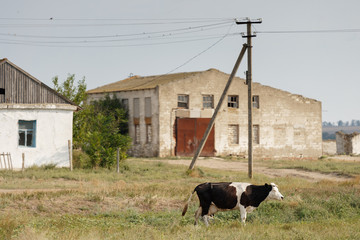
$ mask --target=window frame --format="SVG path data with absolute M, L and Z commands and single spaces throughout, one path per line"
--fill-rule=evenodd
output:
M 260 104 L 259 100 L 260 102 L 259 95 L 253 95 L 252 98 L 252 107 L 258 109 L 260 108 Z
M 228 144 L 231 145 L 239 145 L 240 142 L 239 137 L 240 139 L 239 135 L 240 133 L 239 124 L 228 124 Z M 231 141 L 234 139 L 235 139 L 235 138 L 231 138 L 230 137 L 230 133 L 231 133 L 230 131 L 232 127 L 237 128 L 235 129 L 236 131 L 236 137 L 236 141 Z
M 37 121 L 35 120 L 18 120 L 18 146 L 24 148 L 36 148 L 36 126 Z M 31 123 L 33 127 L 29 128 L 21 128 L 21 124 L 25 124 L 27 123 Z M 29 145 L 29 136 L 31 136 L 31 145 Z M 24 134 L 23 141 L 20 134 L 20 133 Z
M 228 108 L 239 108 L 239 95 L 228 95 Z M 233 98 L 236 98 L 234 102 Z
M 203 109 L 213 109 L 214 107 L 214 95 L 208 94 L 203 94 L 202 97 L 202 105 Z M 210 98 L 210 100 L 205 100 L 205 98 Z
M 260 128 L 259 124 L 254 124 L 253 127 L 252 132 L 253 130 L 253 143 L 258 144 L 260 144 Z M 256 128 L 256 132 L 255 130 Z
M 185 109 L 189 109 L 189 95 L 183 94 L 178 94 L 177 103 L 177 107 L 180 108 Z M 185 104 L 187 106 L 181 106 L 181 104 Z M 184 100 L 180 99 L 180 98 L 184 97 Z

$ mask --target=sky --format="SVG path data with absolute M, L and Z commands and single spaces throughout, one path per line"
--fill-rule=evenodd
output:
M 251 1 L 235 0 L 133 0 L 129 1 L 119 0 L 56 0 L 0 0 L 0 59 L 6 58 L 47 85 L 53 88 L 52 79 L 56 76 L 63 82 L 69 74 L 75 74 L 77 81 L 85 77 L 88 90 L 107 84 L 121 80 L 133 75 L 147 76 L 183 72 L 202 71 L 214 68 L 230 74 L 241 49 L 246 40 L 240 34 L 246 32 L 246 25 L 236 25 L 235 20 L 262 19 L 262 23 L 253 25 L 252 31 L 256 33 L 253 43 L 253 81 L 317 100 L 322 102 L 322 121 L 338 122 L 338 120 L 349 121 L 360 118 L 360 83 L 359 79 L 360 73 L 360 0 L 304 0 L 300 1 L 286 0 L 255 0 Z M 244 78 L 247 64 L 245 57 L 236 75 Z

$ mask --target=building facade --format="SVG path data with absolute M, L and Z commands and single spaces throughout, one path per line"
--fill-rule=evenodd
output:
M 136 156 L 193 156 L 211 118 L 228 79 L 229 75 L 215 69 L 211 69 L 206 71 L 143 77 L 136 76 L 88 91 L 89 101 L 101 99 L 107 94 L 113 94 L 127 105 L 129 110 L 129 133 L 133 140 L 133 146 L 129 154 Z M 321 102 L 307 98 L 257 83 L 253 83 L 253 151 L 254 157 L 265 158 L 316 158 L 322 155 L 322 149 Z M 222 105 L 212 130 L 202 152 L 202 156 L 224 156 L 228 155 L 247 156 L 248 142 L 247 87 L 244 80 L 235 77 L 227 94 L 227 100 Z
M 60 167 L 65 166 L 69 166 L 69 157 L 68 142 L 72 140 L 72 134 L 73 112 L 79 108 L 76 105 L 20 68 L 6 59 L 1 59 L 0 65 L 0 153 L 11 153 L 12 164 L 14 168 L 22 168 L 23 153 L 25 157 L 24 163 L 26 167 L 37 165 L 55 164 Z

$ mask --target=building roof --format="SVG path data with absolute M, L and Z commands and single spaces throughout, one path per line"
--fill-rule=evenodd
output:
M 184 79 L 190 76 L 202 73 L 201 71 L 197 72 L 189 72 L 170 74 L 159 75 L 142 77 L 140 76 L 133 76 L 123 80 L 114 83 L 108 84 L 88 91 L 86 92 L 90 94 L 95 93 L 102 93 L 122 91 L 142 90 L 147 89 L 151 89 L 155 88 L 159 85 L 162 85 L 174 81 Z M 207 71 L 219 71 L 214 69 L 210 69 Z
M 20 72 L 25 75 L 27 79 L 31 82 L 36 83 L 34 84 L 40 88 L 44 89 L 44 91 L 40 91 L 36 94 L 45 94 L 45 91 L 47 95 L 48 93 L 47 97 L 41 98 L 35 98 L 37 99 L 41 99 L 41 100 L 45 99 L 48 100 L 49 98 L 49 94 L 50 94 L 61 100 L 52 102 L 41 101 L 32 103 L 45 103 L 66 104 L 70 104 L 77 107 L 78 110 L 82 109 L 76 104 L 50 87 L 43 83 L 39 80 L 28 73 L 10 61 L 6 58 L 2 58 L 4 59 L 0 59 L 0 68 L 6 64 L 10 65 L 13 69 L 16 69 L 16 71 Z M 7 79 L 6 76 L 7 68 L 4 68 L 5 80 Z M 28 102 L 9 102 L 11 103 L 26 103 Z M 9 81 L 14 81 L 14 78 L 9 79 L 13 79 Z M 24 80 L 22 77 L 22 81 Z M 51 98 L 54 99 L 56 98 Z

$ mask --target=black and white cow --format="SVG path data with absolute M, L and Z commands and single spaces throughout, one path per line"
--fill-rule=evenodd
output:
M 219 211 L 236 210 L 240 210 L 241 218 L 241 222 L 245 224 L 246 214 L 251 212 L 259 206 L 262 201 L 272 199 L 277 200 L 281 200 L 285 197 L 279 192 L 277 185 L 273 183 L 262 185 L 253 185 L 249 183 L 233 182 L 222 182 L 218 183 L 203 183 L 197 186 L 191 194 L 183 209 L 182 216 L 184 216 L 187 211 L 188 205 L 191 200 L 193 194 L 196 192 L 200 201 L 200 205 L 195 214 L 195 225 L 197 225 L 199 216 L 201 215 L 207 227 L 209 217 Z

